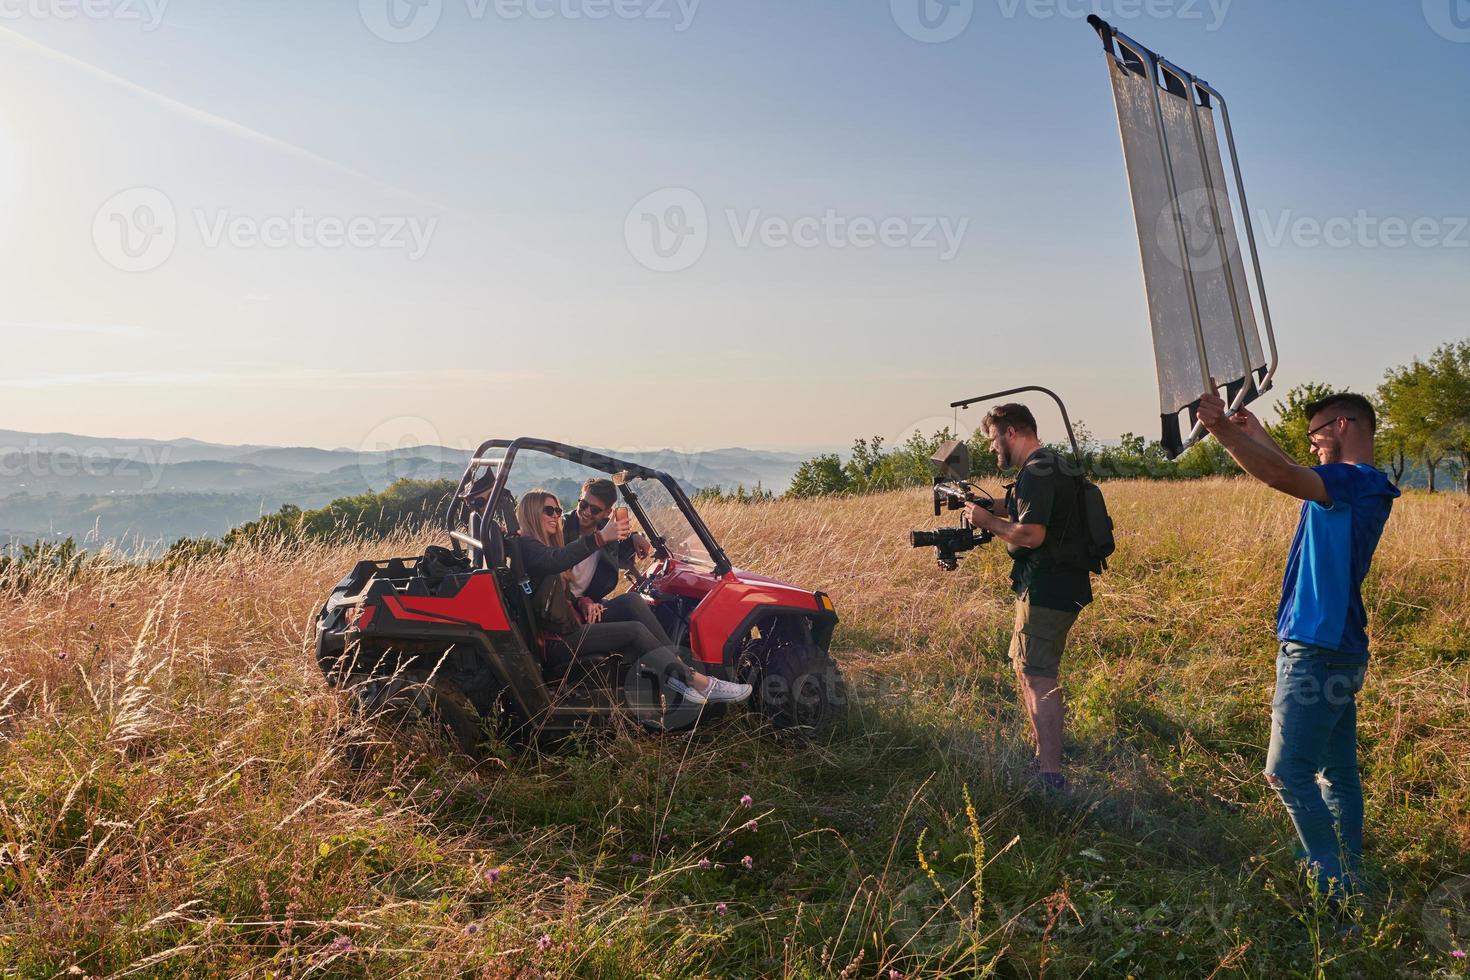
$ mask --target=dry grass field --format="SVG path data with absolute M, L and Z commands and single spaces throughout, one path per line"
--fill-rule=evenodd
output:
M 1375 655 L 1360 708 L 1372 892 L 1344 922 L 1313 906 L 1294 860 L 1290 822 L 1262 780 L 1273 664 L 1272 618 L 1295 507 L 1242 480 L 1186 484 L 1112 483 L 1106 489 L 1119 528 L 1120 550 L 1075 633 L 1065 672 L 1071 714 L 1067 761 L 1075 789 L 1062 799 L 1036 793 L 1022 769 L 1029 753 L 1003 653 L 1012 615 L 1001 548 L 974 552 L 948 575 L 906 544 L 909 528 L 933 525 L 922 491 L 826 501 L 712 505 L 705 515 L 738 565 L 830 592 L 842 618 L 834 644 L 853 694 L 845 722 L 816 745 L 788 744 L 743 715 L 688 737 L 589 738 L 551 756 L 505 750 L 475 766 L 427 736 L 388 739 L 354 767 L 352 747 L 374 736 L 324 684 L 309 654 L 314 610 L 356 557 L 413 554 L 438 536 L 233 554 L 172 571 L 101 565 L 0 589 L 0 977 L 662 976 L 1332 977 L 1465 976 L 1470 915 L 1470 506 L 1464 497 L 1409 495 L 1395 509 L 1366 589 Z

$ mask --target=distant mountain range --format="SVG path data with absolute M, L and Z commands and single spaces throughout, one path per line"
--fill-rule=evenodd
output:
M 467 464 L 470 450 L 428 445 L 381 451 L 215 444 L 193 440 L 114 439 L 62 433 L 34 433 L 0 430 L 0 543 L 72 536 L 91 549 L 109 541 L 131 551 L 152 551 L 182 536 L 220 535 L 231 528 L 288 504 L 314 509 L 340 497 L 381 490 L 397 479 L 458 479 Z M 687 487 L 760 485 L 777 492 L 784 491 L 806 454 L 729 448 L 691 454 L 670 450 L 610 454 L 669 472 Z M 574 468 L 560 463 L 546 470 L 548 480 L 578 476 Z

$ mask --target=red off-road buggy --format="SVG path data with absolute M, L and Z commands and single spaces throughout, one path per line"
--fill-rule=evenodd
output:
M 845 691 L 828 647 L 838 617 L 828 596 L 734 568 L 674 477 L 648 467 L 547 440 L 488 440 L 475 452 L 444 518 L 451 547 L 430 547 L 423 556 L 359 562 L 337 586 L 318 616 L 317 660 L 331 684 L 352 691 L 365 708 L 434 719 L 471 755 L 493 733 L 508 741 L 554 740 L 584 729 L 613 726 L 622 718 L 655 730 L 682 730 L 719 712 L 718 706 L 692 706 L 652 681 L 621 656 L 578 657 L 537 627 L 522 557 L 511 482 L 523 492 L 540 485 L 561 489 L 564 503 L 584 476 L 608 475 L 654 550 L 649 566 L 628 576 L 677 645 L 692 652 L 691 666 L 705 674 L 754 685 L 750 704 L 778 729 L 813 734 L 832 722 L 844 705 Z

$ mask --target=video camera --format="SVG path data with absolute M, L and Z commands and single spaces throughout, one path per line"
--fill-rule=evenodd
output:
M 962 510 L 967 504 L 975 503 L 991 509 L 996 501 L 969 482 L 970 466 L 968 448 L 962 440 L 952 440 L 942 445 L 929 460 L 934 471 L 933 501 L 936 518 L 946 511 Z M 927 530 L 914 530 L 910 534 L 912 548 L 935 547 L 938 564 L 947 572 L 957 569 L 959 555 L 994 539 L 991 532 L 974 528 L 963 514 L 959 526 Z

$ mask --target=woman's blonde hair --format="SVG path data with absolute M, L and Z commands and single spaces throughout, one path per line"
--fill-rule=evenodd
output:
M 559 521 L 555 533 L 548 535 L 545 530 L 543 508 L 549 500 L 560 506 L 560 502 L 554 493 L 544 489 L 536 489 L 523 494 L 515 511 L 521 534 L 528 534 L 545 546 L 559 548 L 564 546 L 563 526 Z M 572 573 L 570 569 L 560 574 L 564 581 L 568 582 L 572 581 Z

